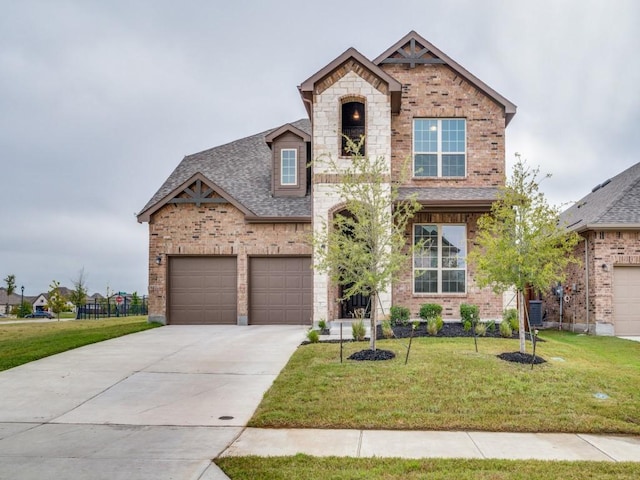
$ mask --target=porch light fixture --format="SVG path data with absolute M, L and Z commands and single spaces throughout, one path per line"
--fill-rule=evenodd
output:
M 157 255 L 156 259 L 155 260 L 157 265 L 161 265 L 162 261 L 162 257 L 161 255 Z
M 609 269 L 607 264 L 605 263 L 603 263 L 602 266 L 601 265 L 603 271 L 607 272 Z
M 361 118 L 360 117 L 359 112 L 357 108 L 358 107 L 354 108 L 354 112 L 352 118 L 357 121 Z

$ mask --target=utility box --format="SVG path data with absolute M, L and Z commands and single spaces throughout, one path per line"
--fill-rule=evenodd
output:
M 543 317 L 542 312 L 542 300 L 529 300 L 529 325 L 533 327 L 538 327 L 543 325 L 542 318 Z

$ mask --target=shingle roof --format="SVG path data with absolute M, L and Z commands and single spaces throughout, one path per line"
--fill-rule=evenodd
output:
M 621 173 L 597 186 L 587 195 L 562 213 L 560 217 L 561 223 L 571 230 L 582 231 L 595 228 L 628 228 L 633 227 L 640 228 L 640 164 L 639 162 Z
M 406 199 L 411 195 L 415 194 L 418 201 L 425 204 L 431 204 L 438 205 L 443 204 L 452 205 L 457 203 L 462 204 L 477 204 L 478 206 L 489 205 L 497 199 L 499 190 L 497 187 L 468 187 L 464 188 L 454 187 L 404 187 L 399 189 L 399 199 Z
M 144 207 L 138 217 L 140 222 L 140 217 L 177 188 L 196 174 L 201 174 L 223 190 L 246 209 L 257 217 L 311 217 L 311 201 L 309 196 L 301 197 L 271 197 L 272 153 L 264 138 L 276 128 L 194 154 L 186 156 Z M 290 124 L 311 135 L 311 125 L 309 119 L 302 119 Z

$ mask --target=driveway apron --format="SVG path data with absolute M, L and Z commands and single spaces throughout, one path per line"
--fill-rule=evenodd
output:
M 260 402 L 264 394 L 304 337 L 304 328 L 299 326 L 167 326 L 72 350 L 0 373 L 0 478 L 25 479 L 59 478 L 72 479 L 171 479 L 226 478 L 217 474 L 210 460 L 219 455 L 241 432 Z

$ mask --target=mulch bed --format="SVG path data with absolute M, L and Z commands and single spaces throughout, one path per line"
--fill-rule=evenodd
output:
M 378 361 L 389 360 L 395 358 L 395 354 L 391 351 L 379 349 L 375 351 L 367 349 L 356 352 L 347 358 L 350 360 L 361 361 Z M 393 326 L 394 338 L 401 339 L 405 339 L 411 336 L 413 330 L 413 337 L 423 337 L 432 336 L 427 333 L 426 327 L 426 323 L 420 323 L 414 330 L 411 324 L 405 326 L 401 325 Z M 498 358 L 506 361 L 524 364 L 538 364 L 547 363 L 544 359 L 536 355 L 535 359 L 532 363 L 533 355 L 527 353 L 523 354 L 519 352 L 508 352 L 497 355 Z M 465 337 L 472 338 L 474 332 L 465 330 L 461 323 L 445 323 L 443 327 L 435 337 Z M 498 338 L 503 338 L 500 333 L 497 325 L 494 331 L 487 330 L 485 337 Z M 377 339 L 384 339 L 380 325 L 377 326 Z M 354 340 L 345 338 L 343 342 L 351 342 Z M 511 338 L 518 338 L 518 333 L 514 333 Z M 530 340 L 530 334 L 526 333 L 527 340 Z M 538 337 L 537 342 L 545 342 Z M 340 340 L 331 340 L 332 344 Z M 305 341 L 303 344 L 310 343 Z M 477 337 L 481 339 L 484 337 Z

